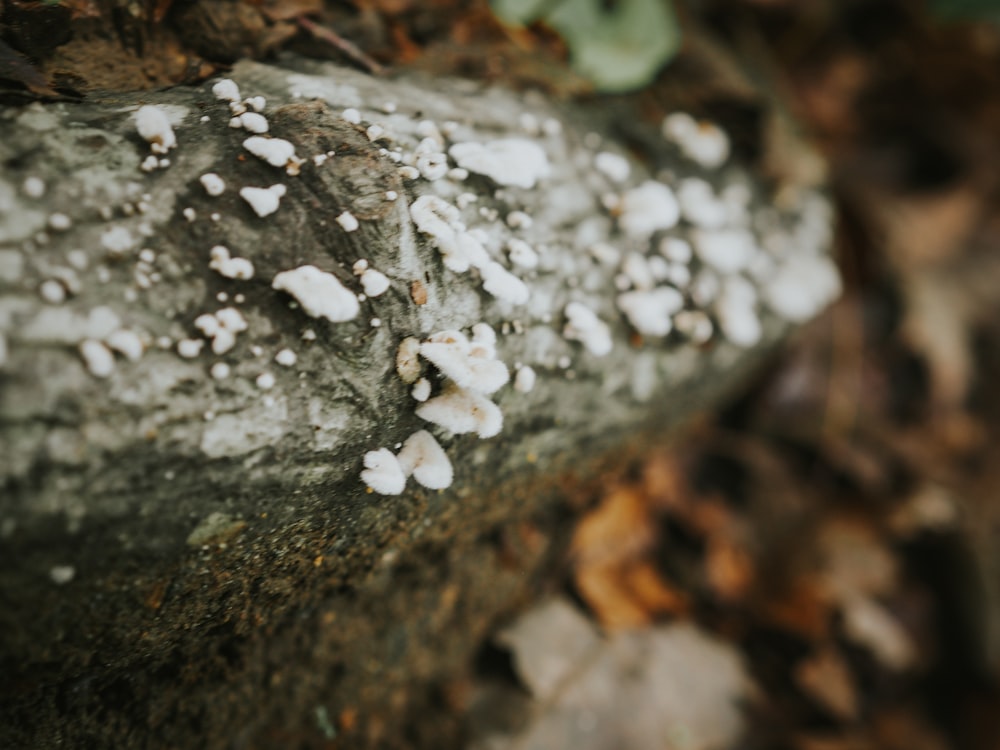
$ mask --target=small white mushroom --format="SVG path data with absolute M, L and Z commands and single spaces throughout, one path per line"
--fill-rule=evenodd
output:
M 515 305 L 522 305 L 528 302 L 530 295 L 530 291 L 526 284 L 497 262 L 491 261 L 480 269 L 484 289 L 493 296 Z
M 359 228 L 359 223 L 356 217 L 350 212 L 345 210 L 334 219 L 346 232 L 353 232 Z
M 161 107 L 154 105 L 144 105 L 138 109 L 135 115 L 135 119 L 137 130 L 140 136 L 149 143 L 153 154 L 165 154 L 176 145 L 176 138 L 166 112 Z
M 485 175 L 500 185 L 518 187 L 528 189 L 533 188 L 538 181 L 549 176 L 551 169 L 544 149 L 536 142 L 521 138 L 506 138 L 483 143 L 475 142 L 456 143 L 450 147 L 448 153 L 459 166 L 477 174 Z
M 441 394 L 419 405 L 416 409 L 417 416 L 456 434 L 474 433 L 483 439 L 495 436 L 502 430 L 503 416 L 499 407 L 479 392 L 449 384 Z
M 102 342 L 92 339 L 86 339 L 79 344 L 79 350 L 87 368 L 93 377 L 102 378 L 107 378 L 114 372 L 115 366 L 113 354 Z
M 671 316 L 680 311 L 684 305 L 683 295 L 677 290 L 670 287 L 660 287 L 649 291 L 631 291 L 620 295 L 617 300 L 618 307 L 626 316 L 633 327 L 643 335 L 660 337 L 668 335 L 673 327 Z
M 398 460 L 388 449 L 383 448 L 375 451 L 369 451 L 364 455 L 364 464 L 365 468 L 361 473 L 361 478 L 367 486 L 379 494 L 388 495 L 398 495 L 405 489 L 406 477 Z
M 294 145 L 285 139 L 277 138 L 268 138 L 260 136 L 251 136 L 243 141 L 243 146 L 251 153 L 271 165 L 277 167 L 284 167 L 296 158 Z
M 250 260 L 238 257 L 231 257 L 227 247 L 220 245 L 216 245 L 211 249 L 209 267 L 227 278 L 246 280 L 254 277 L 254 266 Z
M 397 373 L 403 382 L 407 384 L 412 384 L 420 377 L 421 369 L 419 358 L 421 343 L 416 337 L 407 337 L 401 341 L 396 354 L 396 367 Z
M 390 286 L 390 282 L 387 276 L 379 271 L 369 268 L 362 272 L 360 279 L 365 295 L 371 298 L 378 297 L 387 291 Z
M 245 187 L 240 190 L 239 194 L 250 206 L 257 215 L 262 218 L 274 213 L 278 209 L 281 197 L 285 195 L 286 189 L 283 184 L 276 184 L 267 188 Z
M 680 209 L 673 192 L 667 185 L 656 181 L 648 180 L 637 187 L 625 192 L 619 206 L 620 214 L 618 220 L 620 228 L 629 238 L 646 239 L 656 231 L 670 229 L 676 225 L 680 217 Z
M 231 102 L 239 102 L 241 97 L 238 85 L 233 80 L 226 78 L 219 81 L 213 85 L 212 92 L 218 99 Z
M 200 181 L 207 194 L 214 197 L 222 194 L 225 189 L 225 183 L 218 174 L 209 172 L 200 177 Z
M 446 489 L 453 482 L 453 469 L 450 461 L 444 451 L 432 435 L 423 429 L 412 434 L 404 443 L 397 457 L 400 467 L 407 476 L 412 475 L 416 481 L 427 489 L 436 490 Z
M 275 276 L 272 285 L 274 289 L 287 292 L 297 300 L 306 314 L 319 318 L 324 318 L 332 322 L 342 322 L 355 318 L 361 309 L 355 295 L 343 286 L 337 277 L 312 265 L 304 265 L 294 269 L 282 272 Z
M 562 333 L 567 339 L 579 341 L 595 356 L 599 357 L 604 356 L 610 352 L 613 344 L 609 328 L 590 308 L 580 302 L 570 302 L 565 309 L 565 313 L 567 320 Z

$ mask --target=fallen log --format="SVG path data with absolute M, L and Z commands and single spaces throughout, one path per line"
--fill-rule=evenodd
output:
M 375 743 L 417 705 L 404 689 L 440 678 L 468 658 L 493 618 L 527 596 L 540 574 L 559 559 L 562 483 L 594 476 L 744 379 L 795 324 L 814 316 L 840 289 L 830 252 L 830 211 L 822 195 L 806 186 L 774 192 L 731 157 L 725 131 L 677 112 L 626 150 L 609 128 L 610 117 L 457 80 L 377 79 L 328 64 L 286 58 L 279 66 L 240 62 L 228 79 L 191 87 L 3 109 L 0 146 L 0 533 L 0 743 L 4 746 L 264 747 L 316 743 L 352 729 Z

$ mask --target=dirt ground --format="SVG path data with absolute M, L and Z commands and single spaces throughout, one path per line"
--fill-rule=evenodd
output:
M 787 171 L 818 170 L 827 177 L 839 210 L 837 248 L 847 292 L 833 308 L 797 334 L 750 388 L 579 497 L 570 558 L 537 589 L 562 596 L 537 603 L 541 625 L 497 623 L 468 669 L 425 696 L 409 696 L 405 715 L 379 719 L 400 743 L 426 747 L 460 735 L 477 747 L 532 747 L 539 722 L 552 721 L 557 737 L 571 738 L 564 699 L 588 680 L 598 686 L 581 705 L 599 717 L 623 679 L 618 671 L 567 670 L 557 688 L 542 688 L 528 668 L 532 646 L 565 625 L 600 650 L 636 638 L 709 638 L 684 647 L 686 671 L 713 670 L 722 652 L 740 660 L 740 672 L 705 699 L 710 715 L 670 747 L 787 748 L 791 750 L 983 750 L 1000 747 L 1000 393 L 1000 324 L 1000 28 L 974 19 L 954 19 L 894 0 L 716 0 L 678 9 L 688 36 L 680 55 L 650 86 L 627 96 L 652 118 L 661 117 L 664 98 L 734 123 L 737 150 L 779 184 Z M 0 25 L 0 97 L 15 102 L 83 97 L 94 91 L 157 87 L 203 79 L 243 56 L 263 57 L 283 49 L 336 59 L 377 73 L 385 67 L 407 67 L 543 89 L 553 96 L 592 101 L 598 96 L 566 65 L 567 45 L 543 25 L 514 30 L 495 22 L 484 2 L 388 0 L 222 2 L 75 0 L 51 3 L 7 1 Z M 753 95 L 722 77 L 693 95 L 677 89 L 678 74 L 705 66 L 707 38 L 756 83 Z M 316 716 L 329 747 L 346 746 L 357 716 Z M 745 723 L 720 736 L 707 729 L 722 716 L 719 693 L 743 705 Z M 781 139 L 800 139 L 822 155 L 824 161 L 771 158 L 797 152 Z M 639 709 L 656 714 L 665 687 L 649 683 Z M 574 747 L 649 747 L 619 738 L 577 742 Z M 571 643 L 556 638 L 552 649 L 577 664 Z

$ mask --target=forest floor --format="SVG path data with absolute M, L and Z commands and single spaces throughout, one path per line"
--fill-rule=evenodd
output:
M 638 462 L 605 479 L 602 492 L 572 501 L 582 509 L 558 595 L 498 630 L 466 674 L 440 687 L 437 709 L 404 731 L 420 745 L 438 723 L 462 722 L 472 743 L 482 747 L 660 747 L 668 723 L 671 747 L 788 748 L 792 750 L 985 750 L 1000 746 L 1000 393 L 1000 316 L 1000 28 L 932 17 L 904 2 L 717 0 L 703 4 L 698 19 L 680 15 L 753 68 L 769 97 L 801 122 L 806 141 L 823 156 L 839 217 L 837 253 L 847 286 L 841 301 L 795 336 L 753 385 L 715 413 L 701 415 Z M 148 88 L 204 79 L 235 59 L 287 49 L 335 58 L 372 71 L 406 67 L 542 89 L 559 98 L 595 100 L 584 79 L 569 71 L 564 42 L 541 25 L 513 31 L 494 21 L 484 3 L 361 0 L 328 8 L 319 0 L 142 4 L 133 16 L 97 0 L 56 3 L 5 2 L 0 47 L 0 96 L 17 101 L 83 96 L 92 91 Z M 734 141 L 752 144 L 761 137 L 755 106 L 710 91 L 695 107 L 744 112 L 748 133 L 734 133 Z M 655 83 L 631 95 L 652 115 L 690 53 L 689 43 Z M 331 738 L 351 726 L 351 715 L 316 717 Z M 762 168 L 781 171 L 757 153 Z

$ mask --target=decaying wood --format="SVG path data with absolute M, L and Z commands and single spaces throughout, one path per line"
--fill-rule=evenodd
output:
M 596 151 L 627 153 L 582 112 L 559 111 L 538 99 L 455 81 L 377 80 L 338 67 L 288 60 L 280 67 L 241 62 L 231 74 L 245 96 L 264 95 L 271 135 L 288 139 L 304 162 L 295 177 L 252 156 L 240 144 L 250 133 L 229 127 L 230 110 L 207 86 L 5 110 L 0 128 L 0 329 L 7 352 L 0 356 L 0 672 L 0 744 L 7 746 L 175 746 L 292 746 L 355 727 L 360 706 L 370 738 L 398 717 L 394 702 L 404 686 L 439 677 L 463 661 L 494 616 L 530 590 L 534 575 L 559 557 L 560 535 L 541 538 L 524 523 L 552 517 L 561 482 L 618 459 L 740 380 L 790 328 L 761 302 L 762 335 L 753 346 L 737 346 L 717 332 L 708 343 L 638 337 L 616 306 L 621 262 L 591 251 L 596 245 L 653 256 L 657 239 L 623 237 L 609 199 L 650 178 L 636 160 L 621 185 L 592 166 Z M 420 419 L 394 362 L 399 341 L 484 322 L 499 332 L 497 359 L 534 368 L 538 382 L 527 394 L 506 386 L 491 398 L 503 410 L 503 429 L 497 437 L 455 436 Z M 693 173 L 720 187 L 737 182 L 750 189 L 750 223 L 771 265 L 749 274 L 763 284 L 794 253 L 824 253 L 828 237 L 817 197 L 806 191 L 780 204 L 737 165 L 705 171 L 664 144 L 644 157 L 668 182 Z M 421 138 L 420 120 L 433 121 L 450 142 L 519 137 L 541 145 L 552 169 L 534 188 L 500 185 L 474 172 L 465 181 L 408 179 L 389 151 L 411 153 Z M 505 244 L 510 237 L 526 240 L 541 256 L 536 270 L 518 270 L 532 293 L 523 306 L 487 295 L 477 274 L 448 271 L 429 237 L 415 228 L 409 210 L 418 195 L 435 195 L 464 206 L 462 220 L 506 268 Z M 270 285 L 277 274 L 309 263 L 335 275 L 354 293 L 362 290 L 351 269 L 362 258 L 391 279 L 387 294 L 362 301 L 359 316 L 339 324 L 311 317 Z M 359 479 L 365 452 L 395 447 L 420 428 L 436 433 L 454 466 L 454 483 L 444 491 L 423 490 L 412 478 L 398 497 L 375 494 Z M 233 305 L 249 323 L 229 352 L 181 357 L 177 342 L 203 338 L 193 321 Z M 157 104 L 174 119 L 178 146 L 165 155 L 171 164 L 143 172 L 150 146 L 136 134 L 133 111 L 140 104 Z M 611 327 L 612 352 L 600 357 L 564 334 L 566 304 L 582 301 Z M 119 351 L 106 378 L 80 355 L 85 339 L 111 352 L 112 333 L 136 333 L 144 349 L 133 361 Z M 218 244 L 255 264 L 252 280 L 228 279 L 209 267 L 210 249 Z M 286 185 L 278 211 L 260 219 L 239 195 L 240 187 Z M 226 191 L 209 197 L 198 178 L 209 171 L 221 175 Z M 335 219 L 347 210 L 361 225 L 349 233 Z M 286 347 L 298 355 L 292 367 L 273 360 Z M 513 210 L 529 214 L 531 225 L 504 222 Z M 340 117 L 347 106 L 361 110 L 360 126 Z M 435 368 L 423 361 L 423 373 L 440 389 Z M 370 123 L 382 124 L 386 135 L 369 139 Z

